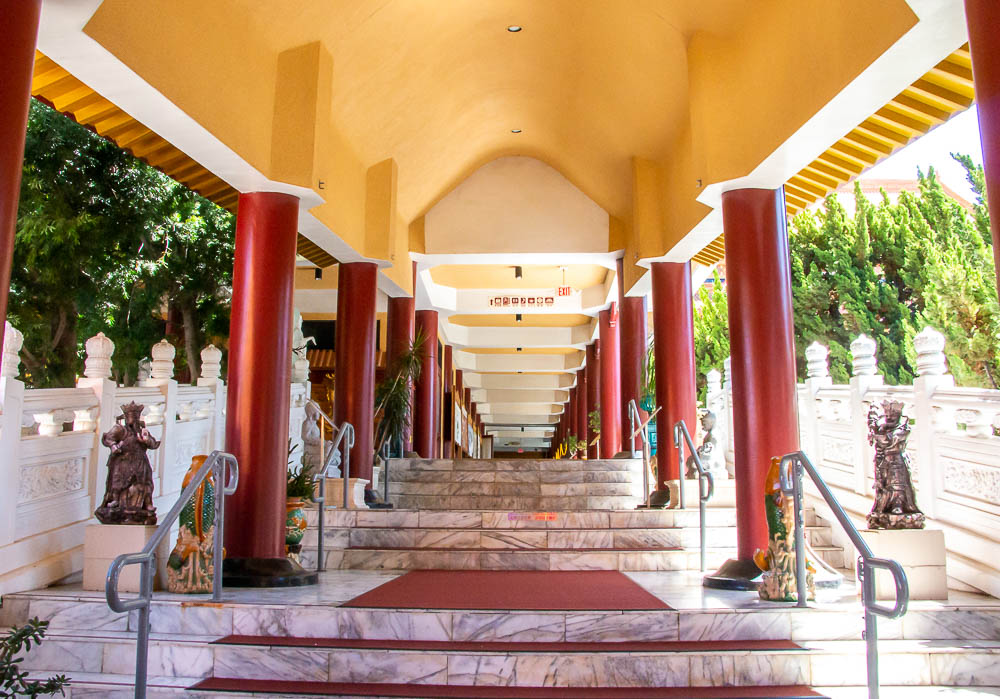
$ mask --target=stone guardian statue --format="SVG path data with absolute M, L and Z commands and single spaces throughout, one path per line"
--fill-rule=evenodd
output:
M 866 520 L 870 529 L 923 529 L 925 524 L 925 516 L 917 506 L 911 479 L 909 457 L 905 451 L 910 431 L 909 420 L 902 415 L 903 406 L 901 402 L 889 400 L 882 403 L 881 407 L 873 404 L 868 413 L 869 443 L 875 447 L 874 463 L 875 471 L 875 502 Z
M 152 468 L 145 451 L 160 447 L 160 442 L 151 435 L 140 417 L 144 407 L 134 402 L 121 406 L 123 415 L 118 418 L 118 423 L 102 436 L 102 444 L 112 451 L 107 463 L 108 471 L 104 499 L 94 514 L 102 524 L 121 524 L 156 525 L 156 508 L 152 504 L 153 482 Z

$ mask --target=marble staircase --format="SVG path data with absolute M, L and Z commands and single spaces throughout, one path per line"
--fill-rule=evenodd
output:
M 632 579 L 677 608 L 628 612 L 586 611 L 420 610 L 342 607 L 338 604 L 394 576 L 365 570 L 326 573 L 319 589 L 229 590 L 219 605 L 204 597 L 157 594 L 153 606 L 149 660 L 152 697 L 306 696 L 544 696 L 529 691 L 543 686 L 570 688 L 551 697 L 581 696 L 572 687 L 633 688 L 633 694 L 598 694 L 594 696 L 762 696 L 730 692 L 726 687 L 769 687 L 771 696 L 838 696 L 865 683 L 861 610 L 850 596 L 805 609 L 755 602 L 750 593 L 704 593 L 698 589 L 699 576 L 686 573 L 635 573 Z M 110 612 L 100 595 L 69 588 L 8 595 L 0 612 L 0 625 L 18 624 L 35 615 L 52 623 L 46 640 L 27 654 L 23 667 L 38 676 L 66 671 L 73 681 L 70 697 L 131 697 L 136 616 Z M 1000 603 L 982 598 L 945 603 L 916 603 L 902 620 L 880 623 L 880 665 L 883 685 L 989 688 L 1000 684 Z M 679 694 L 657 693 L 671 688 L 700 688 Z M 819 694 L 806 694 L 808 686 L 821 688 Z

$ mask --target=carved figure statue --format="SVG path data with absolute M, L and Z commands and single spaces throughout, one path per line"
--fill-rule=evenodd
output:
M 160 447 L 160 442 L 151 435 L 140 417 L 144 406 L 132 402 L 121 407 L 123 415 L 118 418 L 118 423 L 102 436 L 102 444 L 112 451 L 107 463 L 108 471 L 104 499 L 94 514 L 100 522 L 106 524 L 123 524 L 156 525 L 156 510 L 152 502 L 153 482 L 152 469 L 145 451 Z
M 323 464 L 317 473 L 323 472 L 327 478 L 341 478 L 340 468 L 340 449 L 331 451 L 331 442 L 321 440 L 322 425 L 319 419 L 319 412 L 313 403 L 307 402 L 305 406 L 305 418 L 303 422 L 301 432 L 304 454 L 309 464 Z M 326 453 L 322 456 L 319 452 L 323 447 Z
M 776 601 L 797 601 L 796 568 L 796 555 L 794 541 L 794 513 L 793 498 L 785 496 L 780 487 L 780 459 L 774 457 L 765 478 L 765 512 L 770 534 L 767 551 L 757 550 L 753 560 L 761 570 L 765 571 L 758 593 L 761 600 Z M 816 568 L 807 557 L 806 566 L 807 599 L 815 599 L 814 573 Z
M 875 501 L 866 521 L 870 529 L 922 529 L 925 524 L 925 516 L 917 506 L 911 479 L 909 458 L 905 451 L 910 431 L 909 420 L 902 415 L 903 403 L 896 401 L 884 401 L 880 407 L 873 404 L 868 413 L 869 443 L 875 447 L 874 465 L 875 469 Z
M 716 480 L 728 478 L 723 451 L 719 446 L 717 440 L 713 434 L 716 424 L 716 417 L 713 411 L 708 410 L 701 416 L 701 423 L 703 436 L 702 443 L 696 450 L 703 467 L 711 473 Z M 696 470 L 693 456 L 689 456 L 686 462 L 686 478 L 690 479 L 697 478 Z
M 185 504 L 180 513 L 178 537 L 177 542 L 167 561 L 167 590 L 176 593 L 200 593 L 211 592 L 215 570 L 214 559 L 215 499 L 216 495 L 214 478 L 210 476 L 202 482 L 191 499 Z M 183 480 L 182 488 L 186 488 L 208 456 L 198 455 L 193 457 L 191 465 Z

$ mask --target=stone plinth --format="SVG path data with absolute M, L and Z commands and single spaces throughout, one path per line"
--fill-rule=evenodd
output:
M 877 558 L 896 560 L 902 565 L 908 579 L 911 600 L 944 600 L 948 599 L 944 531 L 923 529 L 925 530 L 861 530 L 860 534 Z M 895 598 L 895 586 L 890 572 L 877 568 L 876 573 L 876 595 L 878 600 L 891 600 Z
M 735 480 L 717 478 L 714 483 L 714 493 L 705 505 L 709 507 L 735 507 Z M 685 508 L 699 508 L 699 479 L 685 479 Z M 670 508 L 675 509 L 679 503 L 679 480 L 672 480 L 667 482 L 670 494 Z
M 327 506 L 343 507 L 343 478 L 327 478 L 325 488 L 325 498 Z M 364 492 L 370 481 L 366 479 L 354 478 L 350 478 L 349 488 L 352 495 L 352 502 L 349 506 L 350 509 L 369 509 L 364 500 Z
M 156 530 L 156 526 L 89 524 L 85 530 L 83 584 L 83 589 L 103 591 L 109 567 L 117 556 L 123 554 L 140 552 Z M 141 565 L 129 565 L 123 569 L 120 576 L 118 589 L 122 592 L 139 592 Z M 157 568 L 168 559 L 170 543 L 165 539 L 157 552 Z M 160 589 L 160 574 L 158 570 L 154 579 L 154 589 Z

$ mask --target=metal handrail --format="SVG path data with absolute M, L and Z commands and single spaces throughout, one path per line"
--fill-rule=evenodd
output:
M 805 453 L 798 451 L 783 455 L 780 464 L 780 486 L 784 494 L 793 496 L 795 527 L 797 606 L 807 607 L 805 543 L 803 514 L 802 509 L 803 501 L 802 470 L 808 474 L 830 509 L 859 553 L 857 572 L 861 588 L 865 620 L 865 632 L 868 686 L 870 699 L 879 699 L 877 635 L 877 616 L 893 619 L 905 615 L 909 600 L 909 588 L 906 575 L 902 567 L 897 561 L 875 557 L 870 548 Z M 875 568 L 886 569 L 892 574 L 896 593 L 895 604 L 892 608 L 876 604 Z
M 135 699 L 145 699 L 147 686 L 148 650 L 150 627 L 150 613 L 156 557 L 156 550 L 168 534 L 184 507 L 195 494 L 210 471 L 215 481 L 213 553 L 213 586 L 212 599 L 217 602 L 221 600 L 224 515 L 225 496 L 233 494 L 236 490 L 239 478 L 238 460 L 231 454 L 216 450 L 211 453 L 182 492 L 176 503 L 161 521 L 141 552 L 118 555 L 109 567 L 105 584 L 106 601 L 113 612 L 122 613 L 139 610 L 136 649 Z M 123 601 L 118 590 L 119 576 L 126 565 L 141 565 L 139 597 Z
M 340 465 L 343 482 L 343 493 L 342 508 L 350 509 L 349 489 L 350 491 L 350 452 L 355 442 L 355 433 L 352 423 L 344 422 L 339 428 L 314 400 L 308 400 L 320 418 L 330 425 L 334 434 L 329 454 L 326 450 L 325 430 L 320 424 L 320 453 L 323 460 L 322 466 L 313 477 L 314 482 L 318 481 L 318 494 L 313 499 L 318 506 L 317 572 L 326 571 L 325 555 L 325 479 L 335 477 L 334 472 Z M 339 459 L 341 444 L 346 440 L 343 459 Z
M 638 458 L 635 448 L 635 439 L 636 435 L 641 436 L 643 468 L 643 481 L 644 503 L 648 507 L 650 499 L 649 478 L 650 473 L 651 451 L 648 433 L 648 425 L 659 411 L 659 407 L 652 411 L 646 420 L 642 421 L 635 399 L 631 399 L 628 404 L 631 433 L 630 441 L 632 445 L 631 454 L 632 458 Z
M 684 492 L 684 486 L 686 471 L 686 461 L 684 457 L 684 445 L 686 445 L 691 454 L 695 468 L 698 473 L 699 491 L 700 543 L 700 561 L 701 571 L 706 571 L 706 535 L 707 531 L 706 516 L 706 503 L 714 495 L 714 476 L 703 466 L 686 424 L 683 419 L 674 424 L 674 445 L 678 452 L 679 470 L 679 501 L 678 505 L 679 509 L 685 509 Z

